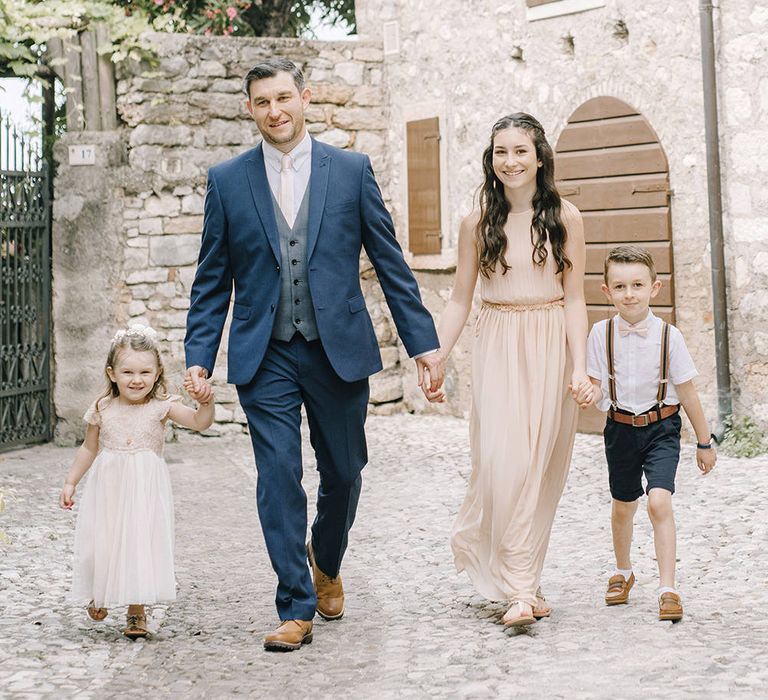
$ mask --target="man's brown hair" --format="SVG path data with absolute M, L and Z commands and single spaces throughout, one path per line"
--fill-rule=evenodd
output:
M 609 253 L 605 260 L 604 267 L 604 279 L 606 286 L 608 283 L 608 270 L 610 264 L 626 264 L 639 263 L 645 265 L 649 270 L 652 282 L 656 280 L 656 271 L 652 255 L 647 249 L 636 245 L 628 244 L 615 247 Z

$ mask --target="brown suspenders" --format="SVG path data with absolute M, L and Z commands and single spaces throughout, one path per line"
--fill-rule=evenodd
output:
M 614 342 L 613 325 L 613 318 L 610 318 L 606 325 L 606 340 L 605 344 L 608 368 L 609 390 L 609 395 L 611 402 L 611 408 L 617 409 L 617 399 L 614 370 L 614 353 L 613 346 Z
M 662 406 L 667 393 L 667 389 L 669 378 L 669 351 L 670 323 L 663 322 L 662 336 L 660 354 L 660 373 L 659 386 L 656 398 L 658 409 Z M 613 318 L 609 318 L 606 327 L 606 342 L 605 342 L 608 371 L 609 396 L 611 401 L 611 407 L 617 410 L 617 400 L 614 365 L 614 347 Z
M 657 406 L 661 407 L 666 396 L 667 392 L 669 369 L 669 346 L 670 324 L 664 321 L 663 325 L 661 346 L 660 355 L 660 375 L 659 386 L 657 394 Z

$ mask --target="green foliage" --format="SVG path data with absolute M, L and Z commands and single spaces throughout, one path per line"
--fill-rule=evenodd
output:
M 346 24 L 350 29 L 350 34 L 356 31 L 354 7 L 354 0 L 317 0 L 310 2 L 275 0 L 263 0 L 259 2 L 251 3 L 251 7 L 245 11 L 246 18 L 251 25 L 256 36 L 274 36 L 297 37 L 305 35 L 309 32 L 313 11 L 317 13 L 322 20 L 334 24 Z
M 323 20 L 332 23 L 345 23 L 354 32 L 354 0 L 220 0 L 0 0 L 0 68 L 5 67 L 20 77 L 36 77 L 47 42 L 54 37 L 65 39 L 99 22 L 107 23 L 112 44 L 102 51 L 110 54 L 114 63 L 129 59 L 140 61 L 151 59 L 150 48 L 141 41 L 141 34 L 149 30 L 164 32 L 187 32 L 210 35 L 301 36 L 309 32 L 313 12 Z
M 152 29 L 160 31 L 166 29 L 167 19 L 154 24 L 146 14 L 136 13 L 127 17 L 124 10 L 107 0 L 0 0 L 0 61 L 15 74 L 22 77 L 35 77 L 39 70 L 41 59 L 48 41 L 55 37 L 66 39 L 88 28 L 95 23 L 103 22 L 107 25 L 112 44 L 103 50 L 116 62 L 129 58 L 137 60 L 146 59 L 150 54 L 149 47 L 141 41 L 141 34 Z
M 113 0 L 129 12 L 137 10 L 145 13 L 155 21 L 163 17 L 174 16 L 173 23 L 199 34 L 274 36 L 296 37 L 304 35 L 309 31 L 313 12 L 323 20 L 333 24 L 344 23 L 353 31 L 355 26 L 354 0 L 259 0 L 254 2 L 248 0 L 140 0 Z
M 128 15 L 138 12 L 144 14 L 154 22 L 164 22 L 170 31 L 184 32 L 188 31 L 200 34 L 233 35 L 252 35 L 253 31 L 242 14 L 253 4 L 250 0 L 188 0 L 183 2 L 175 0 L 113 0 L 115 4 L 123 8 Z
M 736 418 L 730 415 L 725 421 L 725 431 L 721 447 L 724 453 L 736 457 L 754 457 L 768 451 L 768 437 L 754 422 L 750 417 Z

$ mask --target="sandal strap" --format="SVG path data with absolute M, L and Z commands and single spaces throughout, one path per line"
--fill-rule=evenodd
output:
M 668 603 L 672 604 L 677 605 L 681 602 L 681 598 L 678 594 L 671 592 L 665 592 L 660 595 L 660 602 L 663 604 Z
M 627 579 L 621 574 L 616 575 L 611 577 L 608 582 L 608 591 L 611 592 L 620 591 L 624 591 L 628 587 L 629 583 Z

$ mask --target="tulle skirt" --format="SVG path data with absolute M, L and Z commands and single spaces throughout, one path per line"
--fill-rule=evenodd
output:
M 73 600 L 84 603 L 93 600 L 98 607 L 111 607 L 132 604 L 150 604 L 175 600 L 176 592 L 174 565 L 174 517 L 172 491 L 167 465 L 163 459 L 152 451 L 123 452 L 103 450 L 94 461 L 81 494 L 74 542 Z

